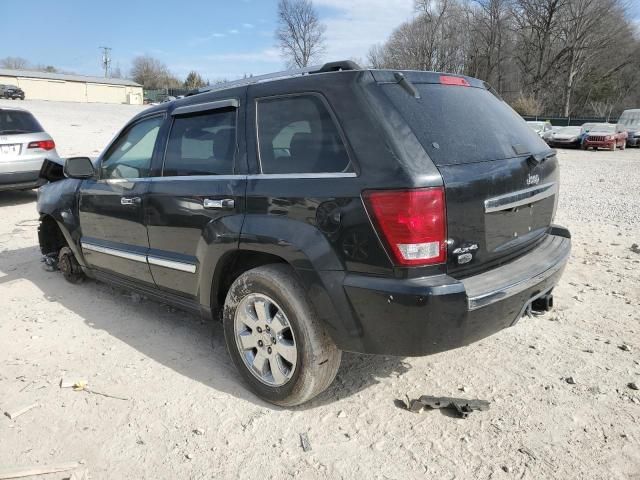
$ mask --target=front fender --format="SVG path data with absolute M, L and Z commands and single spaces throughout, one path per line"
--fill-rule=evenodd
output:
M 86 267 L 82 253 L 78 247 L 81 235 L 77 204 L 77 193 L 83 180 L 73 179 L 66 179 L 42 185 L 38 190 L 37 209 L 41 220 L 45 217 L 50 217 L 54 219 L 58 225 L 69 247 L 73 252 L 79 263 L 84 267 Z

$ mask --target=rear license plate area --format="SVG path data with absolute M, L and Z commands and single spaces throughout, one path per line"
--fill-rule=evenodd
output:
M 21 144 L 0 144 L 0 158 L 11 157 L 19 155 L 21 150 Z

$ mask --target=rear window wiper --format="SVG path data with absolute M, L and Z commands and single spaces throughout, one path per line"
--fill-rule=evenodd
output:
M 408 93 L 412 96 L 417 99 L 421 98 L 420 94 L 414 85 L 414 84 L 409 81 L 402 73 L 398 72 L 393 73 L 395 79 L 400 86 Z

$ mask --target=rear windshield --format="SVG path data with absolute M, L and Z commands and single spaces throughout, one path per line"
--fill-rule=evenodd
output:
M 13 110 L 6 110 L 0 109 L 0 134 L 12 134 L 31 133 L 42 132 L 43 128 L 29 112 Z
M 386 83 L 382 86 L 389 98 L 412 128 L 416 136 L 436 165 L 460 164 L 511 158 L 519 155 L 539 153 L 549 148 L 521 117 L 504 102 L 489 91 L 481 88 L 422 83 L 415 85 L 421 95 L 420 99 L 413 98 L 399 85 Z

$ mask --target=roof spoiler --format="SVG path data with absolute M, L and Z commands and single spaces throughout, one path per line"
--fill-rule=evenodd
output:
M 289 70 L 254 76 L 234 81 L 226 82 L 211 86 L 205 87 L 189 92 L 184 96 L 191 96 L 204 93 L 228 89 L 234 87 L 245 86 L 279 79 L 292 78 L 298 76 L 313 74 L 354 70 L 361 70 L 361 67 L 356 63 L 350 60 L 345 60 L 326 63 L 322 65 Z

